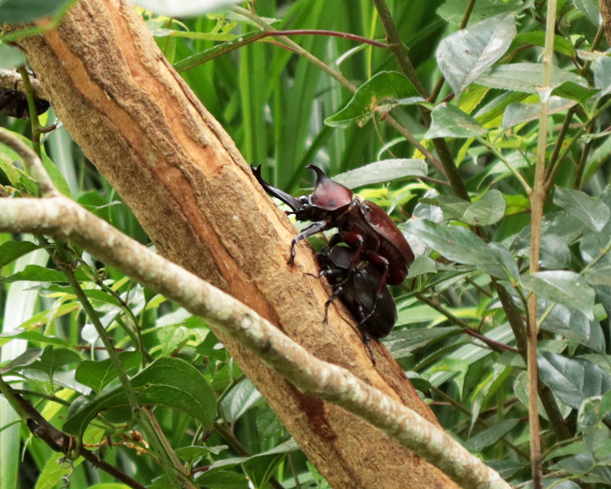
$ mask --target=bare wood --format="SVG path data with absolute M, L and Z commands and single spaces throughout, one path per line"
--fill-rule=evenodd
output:
M 312 253 L 306 244 L 299 245 L 295 268 L 287 267 L 288 244 L 296 231 L 259 187 L 232 141 L 166 61 L 136 11 L 118 0 L 85 0 L 79 3 L 59 29 L 21 42 L 58 116 L 84 151 L 133 210 L 161 254 L 226 291 L 262 315 L 318 357 L 345 367 L 361 378 L 412 409 L 431 422 L 438 423 L 389 354 L 379 345 L 375 345 L 378 364 L 375 370 L 345 310 L 331 308 L 329 324 L 322 324 L 323 308 L 327 295 L 321 283 L 303 272 L 317 273 Z M 446 476 L 361 420 L 335 406 L 303 394 L 229 338 L 219 333 L 221 340 L 268 401 L 311 460 L 335 488 L 397 488 L 409 481 L 412 488 L 456 488 Z

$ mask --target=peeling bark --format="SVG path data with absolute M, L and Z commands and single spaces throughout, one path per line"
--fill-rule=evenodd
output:
M 287 266 L 290 239 L 296 234 L 293 226 L 262 191 L 232 141 L 162 56 L 144 23 L 132 7 L 118 0 L 86 0 L 79 2 L 57 31 L 20 41 L 54 109 L 80 147 L 128 204 L 162 255 L 221 288 L 258 312 L 318 357 L 347 368 L 362 379 L 411 408 L 433 423 L 439 424 L 388 352 L 378 342 L 372 342 L 378 365 L 374 368 L 353 322 L 337 300 L 329 310 L 329 324 L 322 323 L 327 292 L 319 280 L 303 272 L 317 273 L 314 256 L 308 244 L 299 244 L 294 268 Z M 336 406 L 304 395 L 225 335 L 218 335 L 248 377 L 252 380 L 313 463 L 334 488 L 398 488 L 409 482 L 409 488 L 456 488 L 444 474 L 363 421 Z

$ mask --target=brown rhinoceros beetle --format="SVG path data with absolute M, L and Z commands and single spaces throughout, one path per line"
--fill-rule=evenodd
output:
M 338 228 L 338 233 L 331 238 L 330 247 L 342 242 L 355 250 L 349 269 L 364 259 L 374 265 L 380 273 L 380 279 L 376 289 L 377 296 L 381 294 L 385 284 L 398 285 L 402 283 L 408 274 L 409 268 L 414 259 L 414 255 L 404 236 L 384 210 L 374 203 L 357 197 L 350 189 L 329 179 L 322 170 L 313 165 L 307 166 L 317 174 L 317 181 L 313 194 L 296 198 L 266 183 L 261 176 L 261 167 L 252 167 L 253 173 L 266 192 L 287 204 L 298 221 L 314 221 L 292 240 L 289 263 L 293 265 L 295 254 L 295 246 L 297 242 L 322 231 L 334 228 Z
M 325 320 L 326 322 L 329 305 L 338 296 L 357 321 L 365 344 L 369 351 L 374 365 L 375 359 L 369 344 L 369 336 L 376 338 L 386 337 L 391 331 L 397 320 L 397 311 L 394 299 L 387 287 L 383 286 L 381 294 L 375 294 L 381 277 L 377 269 L 370 262 L 362 261 L 355 266 L 351 265 L 355 253 L 353 249 L 340 245 L 332 247 L 325 247 L 317 254 L 322 276 L 326 276 L 333 292 L 325 306 Z

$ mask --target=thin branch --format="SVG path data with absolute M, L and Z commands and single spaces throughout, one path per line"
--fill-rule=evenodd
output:
M 476 331 L 467 323 L 453 314 L 440 304 L 421 293 L 416 294 L 416 296 L 419 300 L 425 303 L 445 316 L 449 321 L 462 328 L 466 334 L 475 338 L 485 343 L 497 352 L 508 351 L 519 353 L 518 349 L 514 347 L 488 338 Z
M 412 83 L 419 93 L 426 99 L 427 95 L 413 66 L 410 59 L 406 48 L 402 42 L 399 33 L 393 20 L 385 0 L 373 0 L 382 23 L 387 35 L 390 50 L 393 54 L 402 72 Z M 439 156 L 439 160 L 443 168 L 443 172 L 448 179 L 451 186 L 455 194 L 466 201 L 471 201 L 468 192 L 456 165 L 454 158 L 444 138 L 435 138 L 432 141 Z M 428 110 L 423 107 L 419 107 L 420 112 L 424 120 L 426 126 L 430 126 L 430 114 Z
M 19 73 L 15 71 L 6 69 L 0 69 L 0 88 L 21 92 L 25 94 L 25 89 L 23 79 Z M 44 90 L 37 78 L 30 78 L 30 82 L 35 96 L 41 99 L 45 99 L 45 95 Z
M 540 92 L 541 102 L 537 151 L 537 158 L 533 188 L 530 198 L 531 202 L 531 236 L 530 259 L 530 273 L 534 275 L 539 269 L 540 250 L 543 213 L 543 206 L 546 199 L 545 184 L 546 151 L 548 127 L 549 99 L 553 64 L 553 54 L 557 0 L 548 0 L 546 30 L 543 63 L 543 79 L 542 88 Z M 531 461 L 531 466 L 534 489 L 541 489 L 543 485 L 539 413 L 538 412 L 538 386 L 539 378 L 538 374 L 537 355 L 538 330 L 537 325 L 537 295 L 533 292 L 528 300 L 527 347 L 527 367 L 529 383 L 528 389 Z
M 71 444 L 71 438 L 63 432 L 57 429 L 52 425 L 28 402 L 16 391 L 0 378 L 0 391 L 23 420 L 27 421 L 27 425 L 33 435 L 42 440 L 54 451 L 69 455 L 72 449 Z M 103 470 L 121 482 L 135 489 L 145 489 L 145 487 L 118 469 L 98 457 L 93 452 L 81 447 L 80 454 L 94 466 Z

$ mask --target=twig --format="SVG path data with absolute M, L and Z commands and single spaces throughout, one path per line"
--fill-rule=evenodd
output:
M 542 89 L 540 93 L 541 103 L 537 151 L 537 158 L 533 188 L 530 198 L 531 202 L 531 228 L 530 271 L 531 275 L 539 271 L 539 267 L 543 206 L 546 198 L 545 185 L 546 148 L 548 127 L 549 100 L 553 63 L 553 54 L 557 0 L 548 0 L 545 44 L 543 62 L 543 78 Z M 537 295 L 532 293 L 528 301 L 527 344 L 527 358 L 529 409 L 531 468 L 534 489 L 541 489 L 543 485 L 539 413 L 538 412 L 538 384 L 537 345 L 538 339 L 537 316 Z
M 477 332 L 467 323 L 454 315 L 439 303 L 427 297 L 421 293 L 417 293 L 416 296 L 419 300 L 425 303 L 442 314 L 451 322 L 462 328 L 466 334 L 482 341 L 496 351 L 511 351 L 516 353 L 520 353 L 518 349 L 512 346 L 492 340 Z

